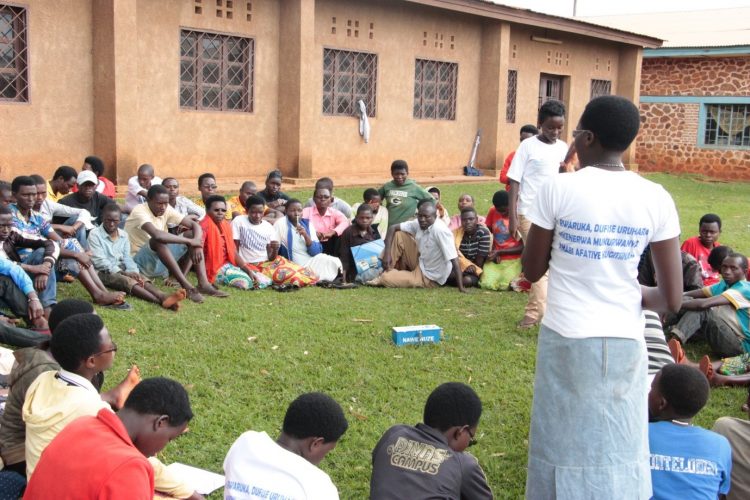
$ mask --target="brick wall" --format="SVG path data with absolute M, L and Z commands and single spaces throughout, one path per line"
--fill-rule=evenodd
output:
M 731 96 L 750 96 L 750 58 L 736 57 L 713 57 L 709 58 L 644 58 L 642 65 L 641 96 L 710 96 L 714 95 Z
M 636 143 L 636 160 L 641 171 L 658 171 L 701 174 L 717 178 L 750 181 L 750 150 L 698 147 L 700 103 L 641 103 L 642 128 Z M 750 96 L 750 59 L 734 57 L 716 58 L 647 58 L 643 60 L 641 88 L 641 96 Z

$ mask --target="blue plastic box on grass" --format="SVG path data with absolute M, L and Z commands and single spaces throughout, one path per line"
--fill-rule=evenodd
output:
M 398 346 L 428 343 L 439 343 L 442 336 L 442 328 L 436 325 L 414 325 L 410 326 L 392 327 L 392 336 L 394 344 Z

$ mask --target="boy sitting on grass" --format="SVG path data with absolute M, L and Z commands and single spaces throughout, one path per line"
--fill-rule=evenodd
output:
M 377 229 L 382 239 L 384 239 L 387 233 L 388 225 L 388 213 L 387 209 L 381 206 L 381 197 L 376 188 L 368 188 L 363 193 L 363 202 L 371 207 L 373 214 L 372 227 Z M 356 214 L 358 209 L 361 204 L 358 203 L 352 206 L 352 211 Z
M 451 382 L 440 385 L 428 397 L 424 410 L 424 423 L 415 426 L 399 425 L 390 428 L 379 441 L 372 454 L 373 466 L 370 487 L 370 500 L 443 498 L 476 500 L 493 498 L 484 473 L 476 459 L 464 450 L 476 443 L 475 438 L 482 409 L 481 401 L 473 389 L 463 383 Z
M 335 448 L 338 441 L 348 428 L 348 423 L 340 405 L 328 395 L 316 392 L 303 394 L 292 402 L 286 412 L 281 433 L 275 441 L 264 432 L 248 431 L 242 434 L 231 447 L 224 461 L 225 483 L 225 497 L 239 500 L 261 498 L 275 498 L 329 500 L 339 500 L 338 491 L 328 475 L 317 467 L 327 454 Z
M 232 198 L 228 202 L 228 206 L 233 207 L 232 218 L 233 219 L 241 215 L 247 215 L 246 204 L 249 198 L 256 195 L 258 189 L 256 185 L 253 181 L 244 181 L 240 187 L 238 195 Z
M 720 273 L 712 268 L 708 261 L 709 254 L 713 248 L 719 245 L 718 240 L 721 233 L 721 220 L 718 215 L 709 213 L 702 216 L 699 222 L 699 236 L 689 238 L 681 245 L 681 250 L 690 254 L 699 262 L 702 272 L 703 284 L 706 286 L 714 285 L 720 281 Z
M 678 498 L 721 498 L 729 492 L 732 463 L 732 451 L 726 438 L 714 432 L 692 425 L 691 420 L 707 403 L 710 390 L 706 378 L 695 368 L 680 364 L 667 364 L 657 373 L 652 383 L 648 401 L 649 405 L 649 441 L 651 474 L 654 499 Z
M 685 293 L 681 308 L 682 316 L 677 324 L 671 330 L 672 335 L 683 344 L 697 333 L 704 332 L 710 348 L 722 357 L 736 356 L 750 351 L 750 329 L 748 325 L 750 317 L 750 283 L 745 279 L 748 271 L 748 260 L 743 254 L 731 253 L 723 261 L 721 267 L 722 280 L 715 285 Z
M 372 227 L 373 211 L 369 204 L 362 204 L 357 207 L 356 216 L 352 225 L 345 229 L 338 241 L 338 255 L 343 267 L 343 275 L 346 282 L 353 283 L 357 275 L 357 270 L 354 258 L 352 252 L 352 248 L 376 240 L 380 239 L 380 234 Z
M 138 267 L 131 256 L 130 242 L 127 233 L 118 227 L 121 215 L 121 208 L 112 202 L 103 209 L 102 224 L 90 232 L 89 239 L 89 245 L 92 252 L 92 262 L 102 283 L 112 289 L 122 291 L 141 299 L 157 304 L 166 309 L 177 311 L 179 307 L 179 302 L 186 298 L 186 292 L 183 288 L 168 296 L 160 290 L 147 278 L 140 273 Z

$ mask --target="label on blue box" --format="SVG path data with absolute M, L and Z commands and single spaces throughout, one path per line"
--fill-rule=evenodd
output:
M 393 343 L 399 346 L 404 345 L 409 345 L 427 343 L 439 343 L 442 335 L 442 328 L 436 325 L 415 325 L 411 326 L 392 327 Z

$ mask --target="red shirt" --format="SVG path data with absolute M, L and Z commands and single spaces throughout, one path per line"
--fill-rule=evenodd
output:
M 720 273 L 713 270 L 708 262 L 708 257 L 711 251 L 711 249 L 705 247 L 700 241 L 698 236 L 687 239 L 681 246 L 681 250 L 695 257 L 701 268 L 701 273 L 703 280 L 704 286 L 710 286 L 719 282 L 721 278 Z M 714 242 L 714 247 L 719 246 L 719 242 Z
M 508 172 L 514 156 L 516 151 L 511 151 L 513 152 L 509 153 L 505 160 L 499 176 L 499 180 L 501 184 L 505 184 L 505 190 L 510 192 L 510 181 L 507 176 Z
M 493 206 L 490 209 L 486 218 L 485 223 L 493 235 L 493 250 L 497 250 L 515 247 L 520 243 L 517 239 L 510 235 L 509 230 L 509 223 L 508 218 L 499 214 Z M 521 251 L 517 254 L 505 254 L 500 256 L 501 260 L 506 260 L 517 259 L 521 257 Z
M 29 482 L 23 498 L 27 500 L 45 500 L 53 498 L 57 500 L 91 500 L 95 499 L 124 500 L 151 500 L 154 495 L 154 471 L 147 459 L 133 444 L 124 426 L 116 414 L 107 409 L 101 409 L 95 418 L 88 416 L 77 419 L 64 428 L 52 441 L 43 452 L 40 460 Z

